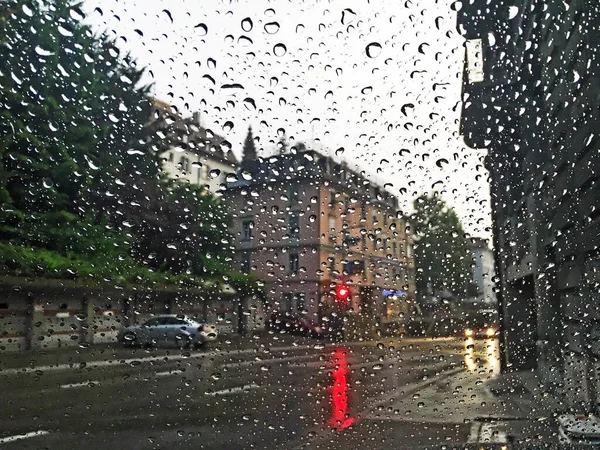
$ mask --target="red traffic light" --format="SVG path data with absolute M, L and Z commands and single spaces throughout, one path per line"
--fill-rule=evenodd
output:
M 340 285 L 336 287 L 335 292 L 336 300 L 343 302 L 347 301 L 350 295 L 350 291 L 348 287 L 345 285 Z

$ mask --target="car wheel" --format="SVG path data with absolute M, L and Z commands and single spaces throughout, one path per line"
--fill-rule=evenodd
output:
M 190 340 L 189 336 L 185 335 L 180 335 L 176 337 L 176 343 L 177 347 L 181 350 L 185 350 L 190 348 Z
M 122 340 L 121 342 L 123 346 L 133 346 L 137 345 L 137 337 L 135 333 L 131 332 L 127 332 L 123 334 Z

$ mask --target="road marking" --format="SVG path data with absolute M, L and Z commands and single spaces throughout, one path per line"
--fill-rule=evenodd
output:
M 313 354 L 309 355 L 302 355 L 286 357 L 278 358 L 261 359 L 257 359 L 246 361 L 228 363 L 218 366 L 223 368 L 240 367 L 244 367 L 259 364 L 269 364 L 290 361 L 299 361 L 308 359 L 312 359 L 321 356 L 318 354 Z M 326 364 L 325 360 L 324 362 Z
M 477 443 L 479 439 L 480 430 L 482 426 L 482 422 L 475 422 L 471 425 L 469 437 L 467 442 L 470 443 Z
M 60 385 L 59 387 L 63 389 L 75 388 L 84 387 L 92 387 L 96 386 L 100 384 L 100 381 L 95 380 L 91 380 L 89 381 L 67 384 Z
M 155 375 L 155 376 L 159 377 L 163 377 L 173 375 L 178 375 L 183 373 L 183 371 L 179 370 L 175 369 L 177 370 L 172 370 L 160 372 L 156 372 Z
M 35 437 L 37 436 L 41 436 L 49 434 L 49 431 L 40 430 L 39 431 L 29 432 L 24 434 L 5 437 L 6 438 L 0 438 L 0 444 L 4 444 L 19 440 Z
M 251 384 L 240 386 L 230 388 L 217 391 L 210 392 L 206 392 L 205 395 L 211 396 L 226 395 L 257 389 L 261 387 L 258 384 L 252 383 Z
M 78 369 L 80 367 L 87 369 L 149 362 L 170 362 L 196 358 L 207 358 L 217 356 L 230 356 L 253 353 L 257 351 L 256 347 L 251 349 L 231 350 L 218 350 L 206 352 L 195 353 L 190 356 L 184 355 L 160 355 L 136 358 L 105 360 L 84 362 L 84 361 L 75 363 L 15 368 L 0 369 L 0 376 L 5 375 L 18 375 L 34 373 L 39 371 L 44 372 Z M 273 352 L 306 349 L 315 349 L 315 344 L 310 345 L 298 345 L 292 346 L 270 347 L 268 351 Z
M 84 362 L 84 361 L 74 363 L 51 365 L 44 365 L 33 367 L 27 367 L 0 369 L 0 376 L 5 375 L 18 375 L 35 373 L 39 371 L 44 372 L 71 370 L 85 367 L 86 369 L 125 365 L 134 363 L 157 362 L 169 362 L 195 358 L 205 358 L 222 355 L 226 356 L 230 356 L 253 353 L 257 351 L 256 347 L 251 349 L 233 350 L 229 350 L 225 349 L 199 353 L 188 356 L 181 355 L 159 356 L 152 356 L 136 358 L 105 360 Z M 291 345 L 276 347 L 268 347 L 270 352 L 297 350 L 305 349 L 322 350 L 339 347 L 364 346 L 368 346 L 367 342 L 356 342 L 335 343 L 302 345 Z M 429 338 L 418 341 L 423 342 L 432 342 L 441 341 L 441 339 L 434 339 Z M 409 342 L 400 340 L 400 342 Z
M 488 423 L 482 423 L 479 435 L 479 443 L 507 443 L 507 432 L 498 430 L 498 424 Z

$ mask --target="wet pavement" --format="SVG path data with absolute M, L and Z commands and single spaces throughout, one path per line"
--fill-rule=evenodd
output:
M 5 388 L 0 416 L 0 444 L 5 448 L 86 448 L 137 449 L 204 448 L 225 449 L 248 448 L 359 448 L 421 448 L 426 446 L 472 442 L 505 442 L 512 440 L 553 440 L 553 421 L 532 416 L 526 401 L 495 397 L 486 387 L 486 383 L 499 372 L 497 340 L 468 341 L 453 339 L 434 341 L 430 339 L 389 339 L 378 343 L 356 343 L 337 345 L 306 341 L 280 341 L 278 345 L 259 345 L 225 351 L 218 346 L 198 353 L 164 349 L 148 352 L 129 349 L 112 350 L 73 367 L 44 364 L 40 370 L 32 358 L 25 373 L 14 364 L 0 373 Z

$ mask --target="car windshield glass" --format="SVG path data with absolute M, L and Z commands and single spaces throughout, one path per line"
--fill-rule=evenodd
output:
M 600 3 L 583 0 L 0 0 L 0 377 L 4 385 L 0 433 L 0 448 L 74 448 L 347 449 L 540 447 L 600 444 L 600 134 Z

